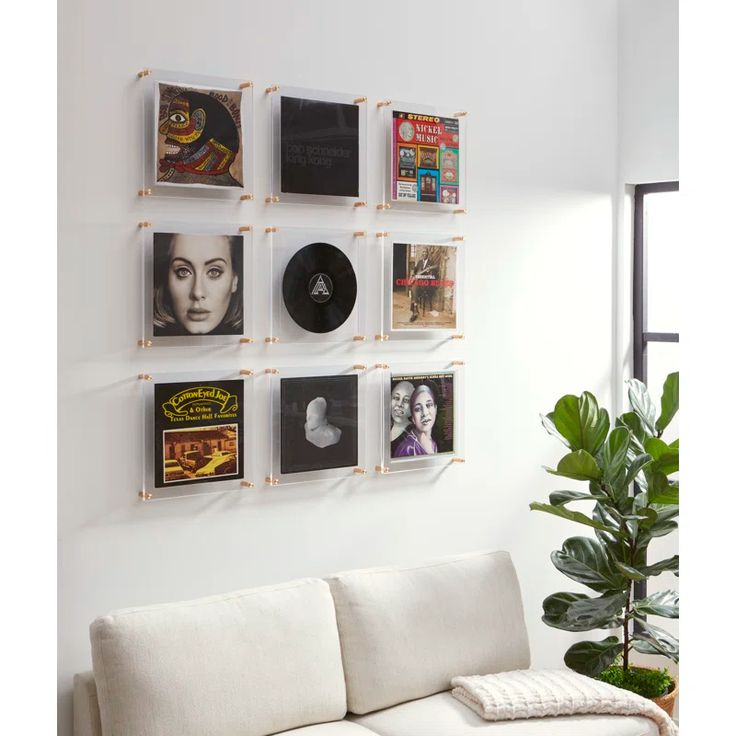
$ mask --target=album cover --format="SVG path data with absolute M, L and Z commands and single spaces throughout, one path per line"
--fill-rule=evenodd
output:
M 451 453 L 455 451 L 454 412 L 454 372 L 441 371 L 432 373 L 402 374 L 391 374 L 389 425 L 390 455 L 392 459 L 402 459 L 420 456 L 427 456 Z
M 156 86 L 155 175 L 156 183 L 212 187 L 243 187 L 243 157 L 244 143 L 241 113 L 242 91 L 200 87 L 191 87 L 159 81 Z
M 281 449 L 280 472 L 284 474 L 358 466 L 358 375 L 345 375 L 280 378 L 280 443 Z
M 156 488 L 244 478 L 243 458 L 244 454 L 244 385 L 242 380 L 221 380 L 223 381 L 157 383 L 154 388 L 154 484 Z
M 282 95 L 280 99 L 281 181 L 281 192 L 286 193 L 359 197 L 359 105 L 301 98 Z
M 459 182 L 460 136 L 458 119 L 398 111 L 393 111 L 391 135 L 392 145 L 392 168 L 391 181 L 392 197 L 393 201 L 457 204 L 459 200 Z
M 416 243 L 393 243 L 391 280 L 392 290 L 391 315 L 391 329 L 411 331 L 432 330 L 453 330 L 457 328 L 457 247 L 449 245 L 435 245 Z
M 168 336 L 243 335 L 244 306 L 243 235 L 199 234 L 155 232 L 153 236 L 153 288 L 152 333 L 154 337 Z

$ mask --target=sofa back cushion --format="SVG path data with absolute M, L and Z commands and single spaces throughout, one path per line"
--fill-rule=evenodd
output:
M 518 582 L 509 554 L 504 551 L 465 555 L 409 567 L 368 569 L 337 574 L 328 579 L 335 603 L 346 680 L 348 711 L 362 714 L 450 689 L 450 678 L 462 674 L 486 674 L 529 667 L 529 649 Z
M 286 584 L 249 590 L 180 603 L 121 610 L 97 619 L 91 626 L 93 669 L 98 691 L 103 735 L 107 736 L 260 736 L 315 723 L 341 719 L 346 713 L 345 685 L 333 603 L 327 583 L 317 579 L 306 579 Z

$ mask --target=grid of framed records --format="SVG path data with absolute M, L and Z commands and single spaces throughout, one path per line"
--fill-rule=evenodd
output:
M 141 496 L 145 501 L 235 490 L 252 486 L 251 427 L 248 418 L 252 401 L 251 372 L 201 371 L 194 373 L 179 373 L 139 376 L 143 379 L 143 478 Z
M 382 335 L 391 340 L 408 340 L 443 341 L 463 338 L 464 304 L 464 239 L 459 236 L 432 234 L 400 233 L 381 234 L 383 293 L 381 313 Z
M 254 163 L 253 83 L 240 80 L 161 70 L 145 70 L 139 73 L 142 92 L 143 124 L 143 153 L 138 196 L 192 197 L 246 201 L 253 199 Z
M 423 469 L 463 461 L 463 362 L 457 361 L 450 364 L 425 362 L 386 367 L 383 372 L 381 399 L 381 446 L 382 462 L 375 470 L 384 473 Z
M 284 228 L 267 228 L 271 291 L 269 343 L 361 342 L 365 340 L 364 317 L 365 271 L 364 265 L 365 231 Z
M 383 199 L 378 206 L 379 211 L 396 207 L 429 212 L 436 211 L 465 212 L 467 197 L 466 171 L 467 155 L 467 138 L 464 112 L 449 113 L 430 106 L 388 101 L 380 107 L 386 142 L 386 155 L 384 160 Z
M 144 222 L 139 229 L 142 242 L 142 340 L 138 343 L 144 347 L 173 346 L 207 346 L 251 343 L 254 327 L 252 291 L 253 258 L 252 253 L 252 229 L 248 226 L 200 224 Z
M 270 472 L 265 481 L 271 486 L 308 481 L 337 479 L 365 475 L 365 365 L 278 369 L 269 369 L 269 390 L 271 405 L 270 458 Z
M 367 185 L 366 147 L 367 131 L 366 98 L 358 95 L 322 91 L 274 85 L 270 87 L 272 126 L 272 153 L 271 192 L 266 199 L 267 203 L 281 202 L 357 206 L 366 205 Z

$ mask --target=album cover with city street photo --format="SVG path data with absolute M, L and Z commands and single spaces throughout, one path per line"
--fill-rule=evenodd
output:
M 220 381 L 157 383 L 154 388 L 154 487 L 159 488 L 181 485 L 239 479 L 243 479 L 244 435 L 244 384 L 242 380 L 222 380 Z
M 455 399 L 455 376 L 453 371 L 441 371 L 431 373 L 391 374 L 389 404 L 389 426 L 385 428 L 389 432 L 390 458 L 401 460 L 419 456 L 428 456 L 453 453 L 455 449 L 455 423 L 454 419 Z
M 342 375 L 280 378 L 280 445 L 281 449 L 280 472 L 286 474 L 358 466 L 358 375 Z
M 282 95 L 280 99 L 280 125 L 281 193 L 358 197 L 360 186 L 360 113 L 358 104 L 329 101 Z
M 244 187 L 244 153 L 243 123 L 241 114 L 243 91 L 189 86 L 162 81 L 156 84 L 155 106 L 156 114 L 154 137 L 156 142 L 154 168 L 156 185 L 182 185 L 196 187 Z
M 454 330 L 457 326 L 457 276 L 458 270 L 456 246 L 431 244 L 394 242 L 392 248 L 391 273 L 391 329 L 402 331 Z

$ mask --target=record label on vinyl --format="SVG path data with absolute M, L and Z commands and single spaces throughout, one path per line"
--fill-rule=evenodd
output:
M 291 258 L 285 269 L 282 284 L 282 296 L 289 315 L 301 328 L 314 333 L 327 333 L 339 328 L 351 316 L 357 296 L 357 280 L 350 259 L 339 248 L 327 243 L 312 243 L 298 250 Z

